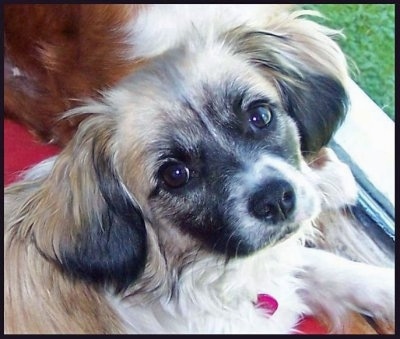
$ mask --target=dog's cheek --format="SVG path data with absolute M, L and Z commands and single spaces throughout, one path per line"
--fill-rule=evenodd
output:
M 233 217 L 232 209 L 235 207 L 229 203 L 228 198 L 223 196 L 223 194 L 213 194 L 209 192 L 203 202 L 192 205 L 192 208 L 177 212 L 169 220 L 170 223 L 178 227 L 180 231 L 199 242 L 200 247 L 208 249 L 213 252 L 219 253 L 228 257 L 240 255 L 246 255 L 252 252 L 259 246 L 257 237 L 251 237 L 251 234 L 247 234 L 245 230 L 244 219 Z
M 212 192 L 203 188 L 179 194 L 180 195 L 169 192 L 160 192 L 157 197 L 153 197 L 150 201 L 151 210 L 154 217 L 153 222 L 157 223 L 160 227 L 164 227 L 168 228 L 173 227 L 178 228 L 183 234 L 188 235 L 195 240 L 205 245 L 213 243 L 216 236 L 216 230 L 224 226 L 223 215 L 220 210 L 225 199 L 222 195 L 218 197 Z

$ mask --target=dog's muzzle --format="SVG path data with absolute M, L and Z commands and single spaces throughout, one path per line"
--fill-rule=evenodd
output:
M 291 217 L 294 211 L 295 207 L 296 198 L 294 190 L 290 183 L 283 179 L 274 179 L 276 178 L 264 181 L 257 191 L 253 193 L 248 202 L 248 209 L 251 215 L 258 219 L 268 223 L 269 224 L 276 224 L 285 220 Z

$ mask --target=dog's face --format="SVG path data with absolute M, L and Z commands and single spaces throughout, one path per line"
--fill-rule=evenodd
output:
M 296 123 L 296 110 L 300 108 L 302 114 L 311 114 L 301 122 L 319 125 L 319 115 L 323 113 L 322 122 L 328 125 L 330 134 L 339 120 L 344 92 L 338 81 L 323 75 L 301 74 L 306 78 L 298 85 L 293 77 L 285 83 L 286 69 L 260 68 L 248 55 L 233 51 L 218 45 L 200 51 L 182 47 L 166 54 L 126 80 L 122 87 L 109 94 L 110 102 L 118 102 L 121 117 L 118 139 L 123 145 L 118 163 L 123 163 L 123 177 L 129 178 L 129 189 L 133 192 L 142 209 L 155 225 L 164 229 L 179 228 L 180 232 L 188 234 L 210 249 L 231 256 L 249 254 L 267 245 L 273 244 L 295 231 L 302 222 L 316 215 L 320 204 L 316 193 L 301 171 L 301 145 L 299 129 L 303 136 L 303 152 L 315 152 L 313 144 L 325 131 L 316 131 L 309 141 L 306 136 L 314 127 L 307 126 L 302 134 L 302 126 Z M 312 112 L 318 104 L 327 112 Z M 327 94 L 323 84 L 328 84 L 331 93 Z M 289 87 L 296 95 L 286 94 Z M 247 36 L 246 44 L 255 37 Z M 341 90 L 343 97 L 334 98 Z M 256 36 L 260 44 L 263 37 Z
M 302 222 L 315 216 L 319 209 L 318 195 L 304 173 L 304 157 L 315 155 L 329 140 L 342 119 L 346 109 L 346 93 L 342 82 L 346 73 L 342 54 L 328 37 L 299 20 L 282 24 L 280 34 L 239 27 L 224 33 L 213 43 L 191 41 L 150 60 L 142 68 L 113 89 L 105 93 L 103 102 L 91 103 L 74 112 L 97 114 L 82 124 L 74 140 L 61 155 L 53 175 L 58 182 L 59 208 L 71 217 L 72 225 L 59 231 L 59 252 L 56 256 L 67 271 L 96 283 L 114 282 L 120 289 L 129 285 L 146 264 L 148 246 L 161 246 L 175 252 L 196 251 L 200 248 L 229 257 L 246 255 L 279 241 L 297 230 Z M 66 205 L 64 196 L 71 196 Z
M 248 254 L 269 244 L 273 244 L 297 229 L 300 223 L 316 214 L 319 204 L 315 191 L 300 172 L 301 158 L 300 143 L 297 126 L 284 107 L 274 77 L 267 78 L 260 75 L 257 70 L 240 57 L 214 50 L 207 51 L 199 55 L 191 55 L 180 49 L 159 60 L 152 66 L 126 80 L 124 91 L 139 94 L 127 96 L 126 102 L 120 102 L 121 107 L 134 107 L 135 114 L 128 111 L 121 114 L 119 141 L 125 145 L 117 162 L 125 164 L 123 177 L 130 177 L 129 189 L 133 192 L 142 209 L 156 227 L 175 228 L 193 237 L 209 248 L 229 256 Z M 117 96 L 122 93 L 118 90 L 112 95 Z M 135 154 L 140 154 L 139 162 Z

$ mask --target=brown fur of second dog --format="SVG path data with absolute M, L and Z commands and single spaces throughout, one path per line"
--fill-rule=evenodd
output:
M 123 33 L 111 28 L 119 26 L 134 17 L 140 9 L 141 5 L 90 5 L 86 4 L 66 5 L 24 5 L 6 4 L 4 8 L 4 45 L 5 49 L 4 60 L 4 84 L 5 116 L 18 121 L 25 125 L 43 141 L 64 145 L 70 139 L 82 117 L 58 121 L 63 112 L 79 104 L 76 99 L 96 96 L 100 90 L 112 85 L 138 65 L 135 60 L 128 61 L 122 57 L 126 46 L 122 41 Z

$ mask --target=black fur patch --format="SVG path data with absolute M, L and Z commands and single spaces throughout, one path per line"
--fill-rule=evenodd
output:
M 345 90 L 339 81 L 326 75 L 308 74 L 301 81 L 302 87 L 296 87 L 292 84 L 288 84 L 283 81 L 278 81 L 282 94 L 282 98 L 284 107 L 289 114 L 295 121 L 298 126 L 301 138 L 301 149 L 304 155 L 313 154 L 317 152 L 330 141 L 334 133 L 343 120 L 347 111 L 348 103 L 348 98 Z
M 63 247 L 62 256 L 62 263 L 68 272 L 79 278 L 98 285 L 107 283 L 113 285 L 117 292 L 126 288 L 134 281 L 144 268 L 146 256 L 146 232 L 144 223 L 141 213 L 124 190 L 119 181 L 104 150 L 94 140 L 92 151 L 93 168 L 101 197 L 91 197 L 95 199 L 102 199 L 104 203 L 101 211 L 89 211 L 86 220 L 87 224 L 79 226 L 83 231 L 77 237 L 75 244 L 72 248 Z

